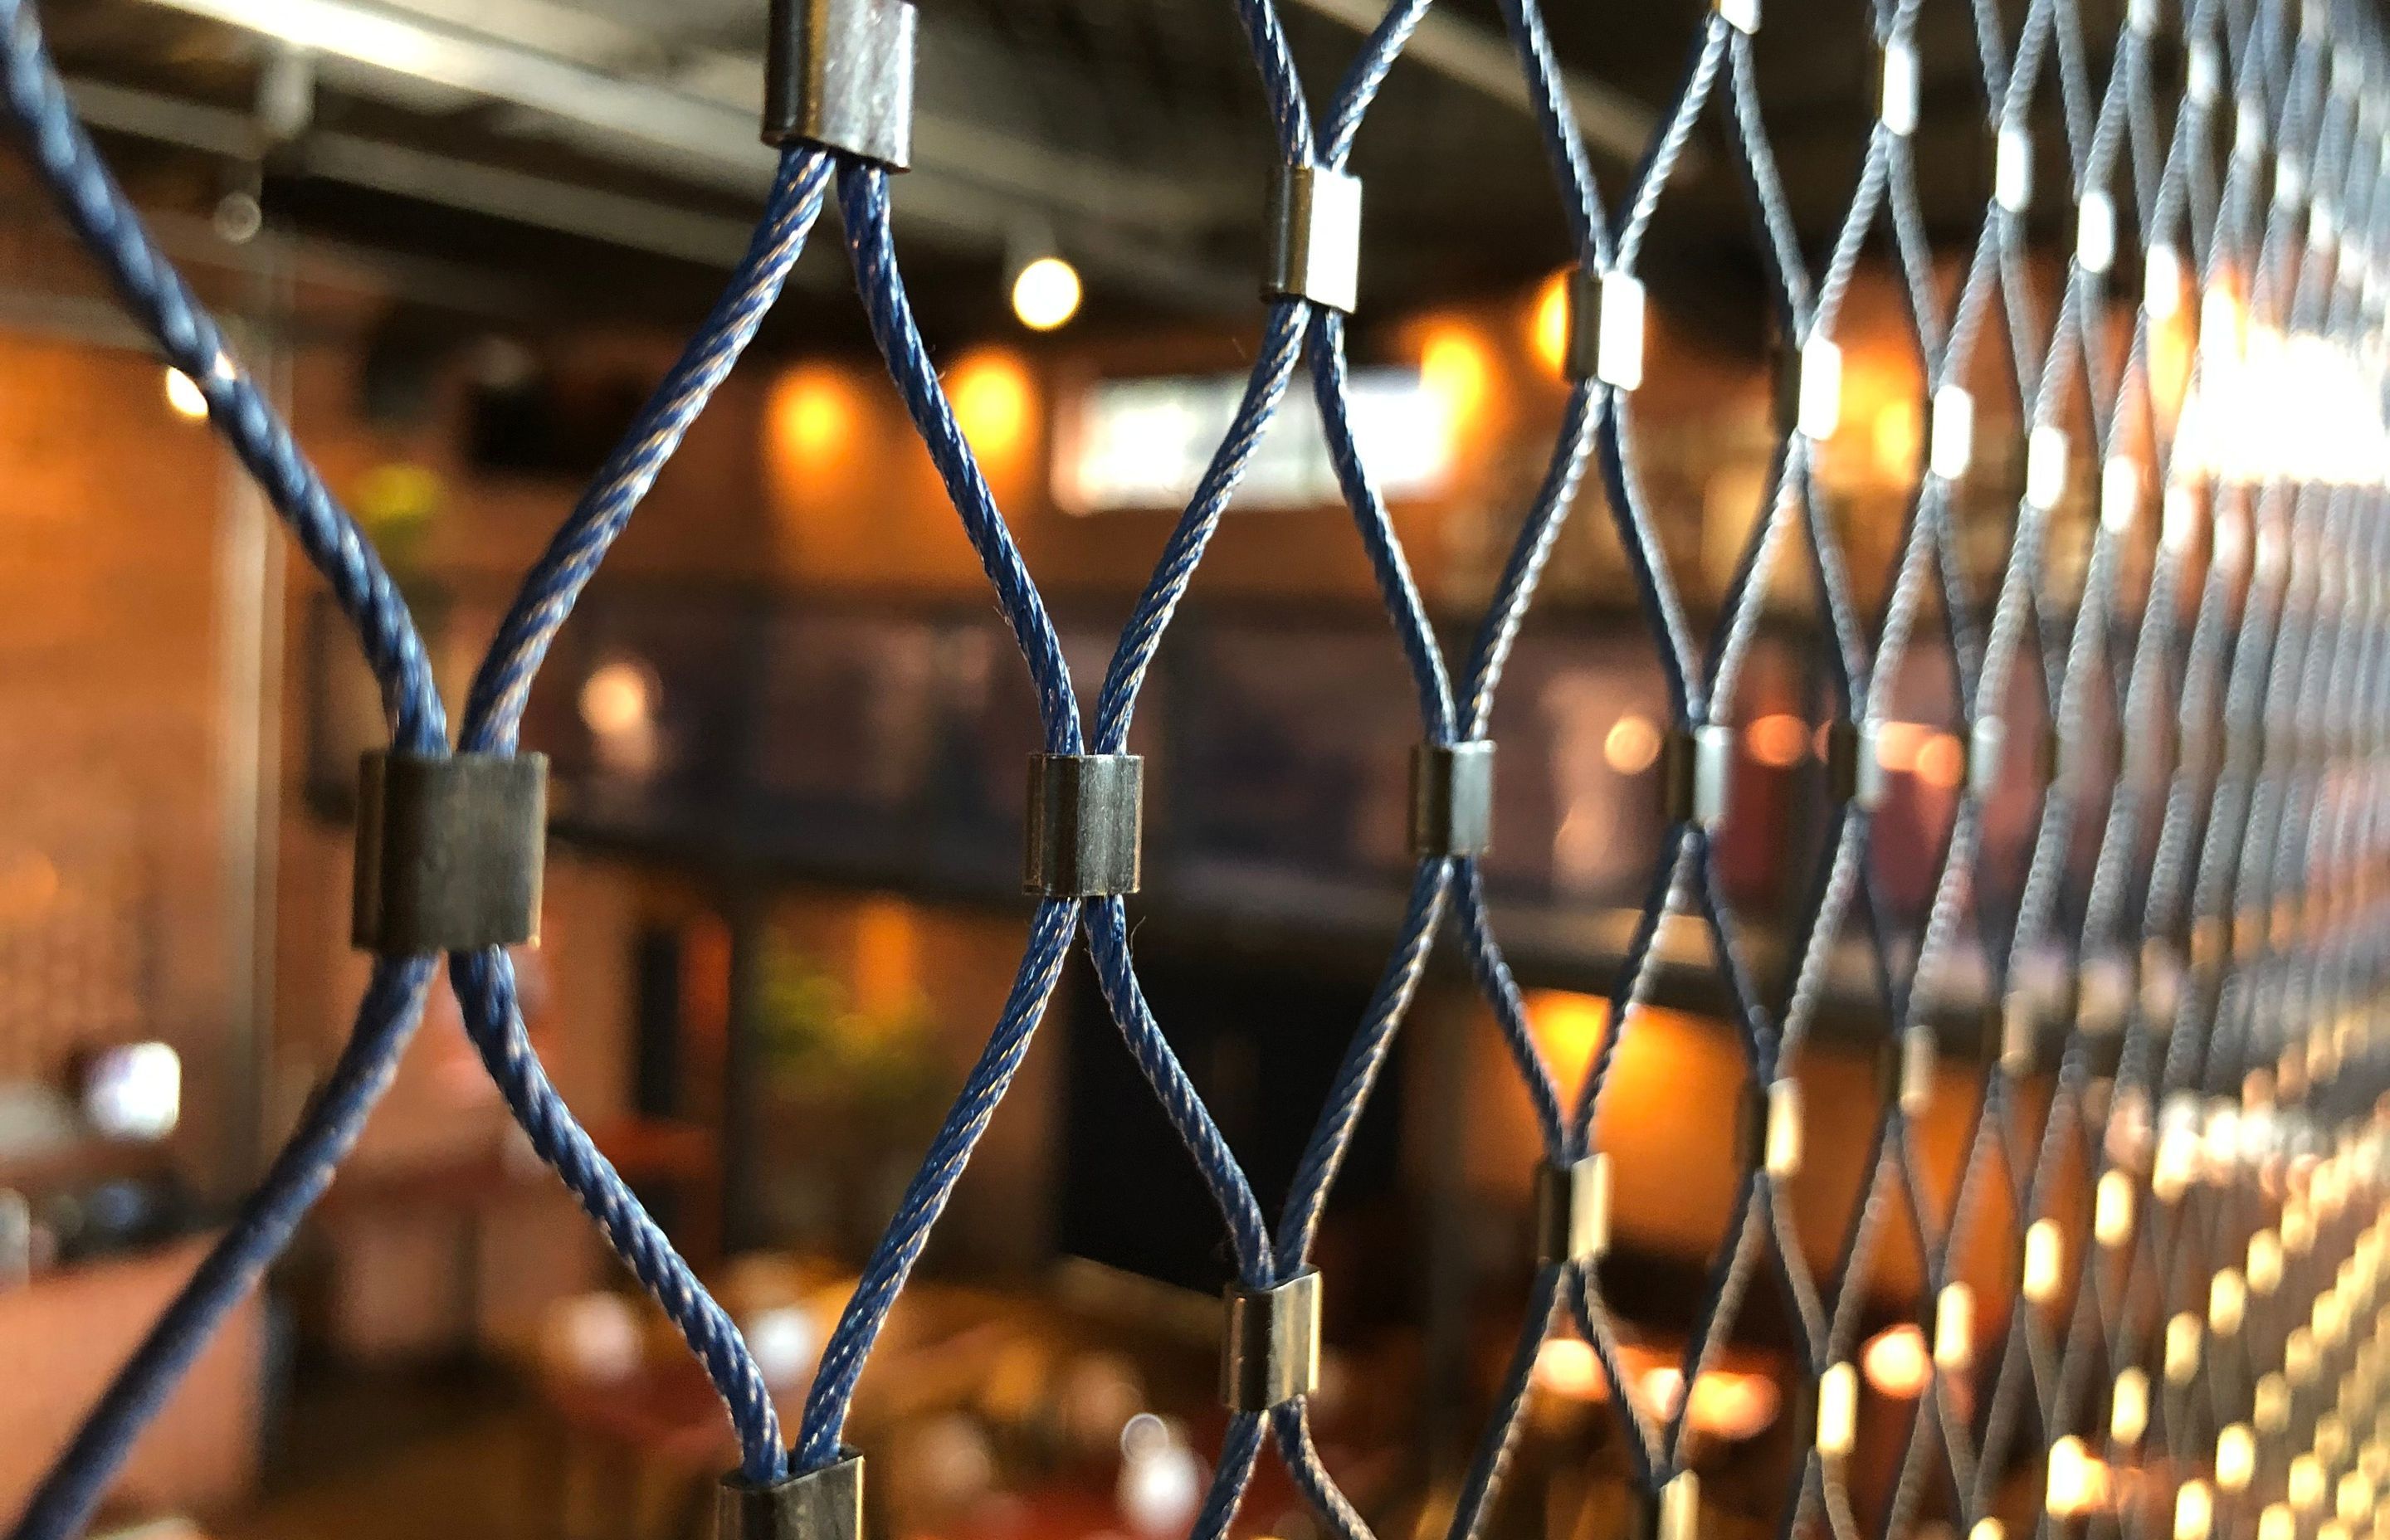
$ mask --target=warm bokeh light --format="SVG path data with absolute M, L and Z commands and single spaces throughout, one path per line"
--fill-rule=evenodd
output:
M 785 376 L 778 388 L 774 411 L 783 439 L 803 461 L 821 461 L 837 455 L 854 430 L 855 411 L 850 384 L 839 371 L 829 366 L 816 365 L 798 367 Z
M 2056 1298 L 2062 1281 L 2062 1238 L 2056 1221 L 2045 1218 L 2031 1225 L 2025 1233 L 2020 1292 L 2034 1304 L 2047 1304 Z
M 1953 734 L 1936 733 L 1926 738 L 1916 748 L 1911 766 L 1914 776 L 1920 782 L 1940 790 L 1954 789 L 1966 775 L 1966 749 L 1961 740 Z
M 1831 1364 L 1819 1378 L 1815 1442 L 1820 1455 L 1832 1460 L 1846 1457 L 1855 1446 L 1857 1395 L 1857 1372 L 1849 1363 Z
M 600 736 L 612 736 L 640 730 L 650 723 L 653 708 L 654 679 L 649 670 L 637 661 L 617 659 L 596 667 L 585 682 L 579 699 L 580 715 L 590 731 Z
M 944 382 L 957 424 L 974 453 L 984 460 L 1008 460 L 1022 448 L 1029 434 L 1034 405 L 1034 390 L 1027 369 L 1018 358 L 1002 351 L 971 354 L 950 370 Z
M 1906 397 L 1894 397 L 1880 406 L 1874 415 L 1871 430 L 1872 450 L 1877 472 L 1885 478 L 1905 481 L 1913 479 L 1917 457 L 1923 437 L 1923 424 L 1919 403 Z
M 1947 1370 L 1964 1369 L 1972 1361 L 1974 1322 L 1974 1301 L 1972 1288 L 1965 1282 L 1952 1282 L 1944 1287 L 1937 1297 L 1932 1356 L 1936 1367 Z
M 1687 1416 L 1690 1427 L 1716 1438 L 1738 1441 L 1754 1438 L 1775 1421 L 1781 1397 L 1775 1381 L 1764 1374 L 1706 1369 L 1696 1378 Z
M 1866 1343 L 1861 1353 L 1861 1365 L 1868 1384 L 1878 1393 L 1895 1400 L 1912 1400 L 1922 1394 L 1930 1380 L 1932 1367 L 1921 1329 L 1912 1323 L 1900 1323 L 1880 1332 Z
M 2178 1491 L 2173 1521 L 2173 1540 L 2206 1540 L 2212 1527 L 2214 1515 L 2212 1495 L 2204 1482 L 2196 1480 L 2185 1481 Z
M 1564 1090 L 1573 1091 L 1587 1072 L 1607 1028 L 1609 1002 L 1599 995 L 1543 988 L 1523 994 L 1530 1033 L 1548 1069 Z
M 1573 1400 L 1590 1401 L 1604 1399 L 1608 1387 L 1595 1350 L 1581 1339 L 1555 1337 L 1547 1340 L 1537 1351 L 1533 1375 L 1535 1385 L 1541 1390 Z
M 2236 1422 L 2226 1426 L 2217 1435 L 2215 1458 L 2216 1482 L 2220 1490 L 2234 1493 L 2244 1491 L 2254 1478 L 2256 1457 L 2254 1432 L 2247 1424 Z
M 1443 409 L 1444 419 L 1456 436 L 1465 435 L 1484 409 L 1493 387 L 1494 366 L 1486 344 L 1475 329 L 1457 323 L 1438 326 L 1429 332 L 1421 345 L 1420 368 L 1423 387 Z
M 1071 263 L 1058 256 L 1045 256 L 1025 263 L 1015 276 L 1011 289 L 1011 302 L 1016 315 L 1025 327 L 1037 331 L 1051 331 L 1068 323 L 1076 314 L 1084 298 L 1080 275 Z
M 1530 348 L 1538 363 L 1554 377 L 1561 376 L 1565 366 L 1570 327 L 1570 289 L 1572 270 L 1564 268 L 1549 276 L 1538 289 L 1530 311 L 1529 334 Z
M 2102 1174 L 2095 1189 L 2093 1230 L 2095 1239 L 2102 1247 L 2112 1249 L 2122 1245 L 2129 1238 L 2133 1222 L 2134 1192 L 2131 1178 L 2124 1172 L 2113 1170 Z
M 2212 290 L 2202 329 L 2198 378 L 2186 403 L 2178 441 L 2194 467 L 2228 479 L 2253 481 L 2281 478 L 2339 485 L 2379 486 L 2390 463 L 2390 432 L 2381 417 L 2382 371 L 2336 340 L 2306 332 L 2284 333 L 2268 325 L 2242 325 L 2237 302 L 2222 289 Z
M 2138 1367 L 2128 1367 L 2118 1371 L 2112 1383 L 2110 1430 L 2112 1439 L 2119 1444 L 2128 1446 L 2138 1443 L 2146 1431 L 2149 1413 L 2149 1385 L 2146 1372 Z
M 1781 1396 L 1773 1380 L 1766 1375 L 1712 1368 L 1698 1374 L 1685 1415 L 1688 1426 L 1707 1435 L 1736 1442 L 1754 1437 L 1774 1422 Z M 1663 1364 L 1645 1370 L 1638 1381 L 1638 1399 L 1650 1416 L 1664 1420 L 1674 1417 L 1683 1394 L 1684 1379 L 1678 1368 Z
M 2310 1454 L 2301 1454 L 2292 1460 L 2286 1478 L 2285 1495 L 2294 1511 L 2311 1512 L 2321 1508 L 2326 1495 L 2327 1479 L 2323 1465 Z
M 209 417 L 209 405 L 198 384 L 188 376 L 178 369 L 168 367 L 164 372 L 164 394 L 170 408 L 177 415 L 190 420 L 200 420 Z
M 1876 732 L 1876 755 L 1880 766 L 1888 773 L 1903 774 L 1913 771 L 1918 751 L 1929 733 L 1929 729 L 1917 723 L 1895 720 L 1882 723 Z
M 2049 1514 L 2059 1517 L 2079 1516 L 2100 1506 L 2106 1500 L 2108 1486 L 2106 1464 L 2089 1454 L 2081 1438 L 2067 1434 L 2052 1442 L 2047 1456 L 2046 1508 Z
M 1663 745 L 1659 729 L 1650 719 L 1635 713 L 1626 713 L 1616 720 L 1604 737 L 1603 758 L 1613 771 L 1624 776 L 1639 775 L 1656 761 Z
M 1810 734 L 1801 718 L 1786 713 L 1773 713 L 1754 719 L 1744 731 L 1744 749 L 1752 761 L 1773 769 L 1788 769 L 1801 763 L 1806 756 Z

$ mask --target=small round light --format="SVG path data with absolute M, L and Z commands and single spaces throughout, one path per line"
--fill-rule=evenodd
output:
M 164 393 L 170 408 L 179 416 L 191 420 L 203 420 L 210 415 L 208 404 L 198 384 L 189 377 L 178 369 L 168 367 L 164 374 Z
M 1046 256 L 1026 263 L 1016 276 L 1011 289 L 1012 304 L 1019 321 L 1033 330 L 1049 331 L 1067 324 L 1078 311 L 1083 296 L 1082 283 L 1075 267 L 1059 256 Z

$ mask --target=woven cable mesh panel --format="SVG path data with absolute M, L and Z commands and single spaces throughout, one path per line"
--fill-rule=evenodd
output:
M 1448 930 L 1508 1040 L 1555 1173 L 1615 1156 L 1603 1136 L 1609 1071 L 1632 1041 L 1668 923 L 1698 927 L 1728 1004 L 1748 1093 L 1714 1121 L 1739 1174 L 1677 1383 L 1694 1386 L 1762 1288 L 1779 1292 L 1795 1324 L 1802 1447 L 1775 1526 L 1784 1534 L 1904 1535 L 1933 1524 L 2343 1540 L 2390 1509 L 2390 1426 L 2381 1417 L 2384 703 L 2390 703 L 2390 476 L 2384 393 L 2387 197 L 2380 20 L 2357 0 L 1902 0 L 1859 7 L 1848 23 L 1882 67 L 1848 204 L 1824 241 L 1805 240 L 1767 135 L 1750 0 L 1687 16 L 1697 39 L 1648 153 L 1623 189 L 1599 187 L 1533 0 L 1503 0 L 1585 284 L 1618 293 L 1638 271 L 1673 176 L 1705 122 L 1741 176 L 1778 313 L 1780 431 L 1761 517 L 1706 633 L 1681 592 L 1638 478 L 1636 370 L 1596 364 L 1572 391 L 1547 472 L 1465 656 L 1448 658 L 1353 438 L 1341 314 L 1299 298 L 1274 299 L 1245 398 L 1207 478 L 1171 535 L 1089 712 L 910 316 L 889 224 L 886 171 L 856 156 L 803 144 L 789 151 L 757 244 L 638 425 L 528 576 L 463 713 L 456 747 L 511 752 L 532 677 L 575 598 L 690 420 L 752 335 L 834 186 L 863 307 L 1036 683 L 1050 754 L 1119 754 L 1150 663 L 1261 432 L 1293 389 L 1309 390 L 1416 689 L 1421 738 L 1446 748 L 1485 737 L 1503 668 L 1562 521 L 1604 504 L 1666 682 L 1676 787 L 1647 905 L 1610 994 L 1612 1021 L 1580 1084 L 1565 1092 L 1537 1048 L 1475 861 L 1431 853 L 1418 866 L 1396 943 L 1279 1215 L 1265 1213 L 1142 995 L 1120 897 L 1049 898 L 1038 905 L 1012 996 L 829 1343 L 791 1441 L 734 1328 L 602 1160 L 548 1085 L 522 1030 L 502 952 L 448 959 L 470 1033 L 534 1145 L 573 1189 L 713 1376 L 740 1437 L 748 1482 L 769 1484 L 840 1459 L 846 1411 L 885 1319 L 1083 936 L 1116 1024 L 1217 1200 L 1240 1289 L 1266 1292 L 1300 1277 L 1359 1115 L 1434 949 Z M 345 515 L 149 243 L 74 122 L 23 0 L 0 2 L 6 96 L 31 161 L 161 353 L 201 382 L 219 427 L 329 581 L 384 688 L 395 745 L 438 756 L 451 746 L 412 620 Z M 132 1437 L 237 1294 L 285 1244 L 385 1083 L 418 1012 L 432 960 L 383 959 L 332 1083 L 216 1252 L 67 1452 L 15 1531 L 22 1540 L 72 1533 Z M 1718 870 L 1738 811 L 1715 749 L 1739 706 L 1771 591 L 1807 584 L 1834 716 L 1821 725 L 1833 804 L 1792 946 L 1763 968 Z M 1473 1536 L 1492 1514 L 1548 1334 L 1572 1330 L 1593 1346 L 1630 1457 L 1637 1530 L 1677 1538 L 1700 1522 L 1691 1397 L 1646 1395 L 1622 1367 L 1621 1335 L 1588 1250 L 1547 1259 L 1523 1311 L 1522 1335 L 1448 1534 Z M 1887 574 L 1854 574 L 1818 464 L 1841 403 L 1843 308 L 1864 263 L 1905 293 L 1932 443 Z M 1792 1188 L 1802 1163 L 1802 1057 L 1837 955 L 1864 955 L 1882 1031 L 1862 1195 L 1827 1269 L 1815 1268 Z M 1957 680 L 1956 812 L 1921 905 L 1885 892 L 1870 847 L 1903 662 L 1934 652 Z M 1926 1355 L 1914 1414 L 1899 1428 L 1896 1482 L 1864 1514 L 1845 1477 L 1870 1272 L 1898 1247 L 1922 1281 L 1914 1339 Z M 1971 245 L 1929 244 L 1917 152 L 1921 28 L 1955 20 L 1978 80 L 1989 196 Z M 1240 0 L 1286 161 L 1341 169 L 1387 69 L 1427 7 L 1401 0 L 1315 109 L 1266 0 Z M 1369 1532 L 1323 1466 L 1304 1396 L 1230 1416 L 1197 1536 L 1225 1534 L 1266 1444 L 1347 1540 Z M 1996 462 L 2023 465 L 2023 491 L 1978 561 L 1961 493 Z M 2021 794 L 2030 809 L 2020 862 L 1986 858 L 1986 804 Z M 1927 1111 L 1966 1108 L 1956 1163 L 1938 1168 L 1919 1136 Z M 1967 1269 L 1976 1237 L 2005 1260 L 1989 1285 Z M 1980 409 L 1986 384 L 2014 391 L 2014 421 Z

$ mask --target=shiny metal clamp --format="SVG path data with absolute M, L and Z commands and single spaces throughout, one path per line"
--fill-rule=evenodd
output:
M 770 0 L 763 139 L 775 147 L 804 141 L 845 151 L 898 171 L 908 169 L 910 158 L 918 20 L 916 7 L 906 0 Z
M 1317 1270 L 1307 1268 L 1271 1289 L 1252 1290 L 1232 1285 L 1225 1293 L 1227 1315 L 1223 1343 L 1221 1399 L 1232 1412 L 1261 1412 L 1316 1391 L 1319 1380 L 1320 1280 Z
M 1031 756 L 1022 885 L 1024 892 L 1041 896 L 1079 898 L 1124 894 L 1137 891 L 1141 877 L 1142 758 L 1125 754 L 1038 754 Z
M 1413 748 L 1410 769 L 1410 843 L 1413 853 L 1421 857 L 1479 855 L 1490 847 L 1493 792 L 1494 741 L 1473 739 L 1451 744 L 1423 743 Z
M 377 751 L 362 756 L 353 893 L 353 944 L 381 955 L 397 956 L 524 943 L 537 940 L 545 851 L 547 759 L 539 753 L 428 756 Z

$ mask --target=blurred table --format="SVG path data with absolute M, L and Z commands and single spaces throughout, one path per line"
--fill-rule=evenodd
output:
M 27 1287 L 0 1292 L 0 1513 L 15 1513 L 100 1393 L 212 1244 L 213 1236 L 198 1236 L 139 1252 L 96 1258 L 40 1275 Z M 262 1409 L 263 1310 L 254 1291 L 236 1306 L 134 1447 L 116 1482 L 114 1507 L 134 1513 L 217 1510 L 248 1494 L 256 1477 Z

